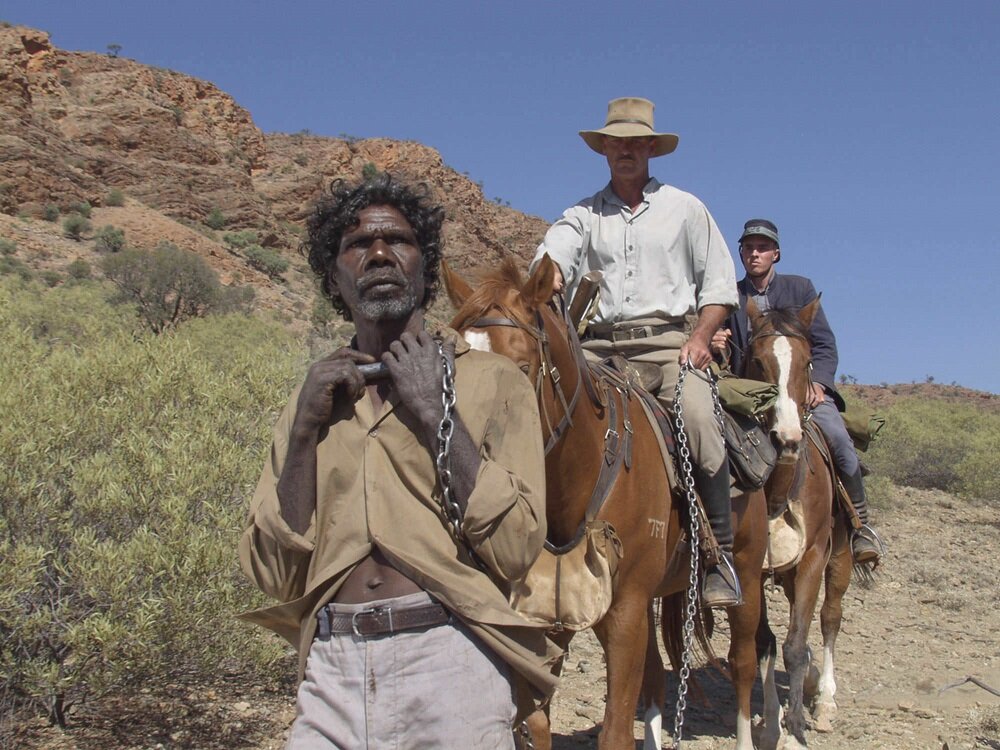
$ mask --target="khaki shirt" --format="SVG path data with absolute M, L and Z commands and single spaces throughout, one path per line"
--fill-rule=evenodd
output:
M 549 670 L 559 651 L 542 633 L 514 612 L 507 602 L 508 582 L 521 577 L 540 553 L 546 533 L 544 459 L 536 401 L 530 383 L 509 359 L 473 350 L 451 330 L 443 332 L 456 340 L 456 411 L 480 450 L 481 462 L 462 526 L 464 537 L 491 572 L 492 579 L 474 564 L 464 543 L 456 543 L 442 510 L 433 449 L 416 436 L 414 418 L 393 392 L 377 414 L 367 394 L 355 403 L 335 404 L 331 426 L 317 446 L 317 509 L 305 534 L 294 533 L 281 516 L 276 487 L 285 460 L 298 394 L 296 390 L 275 426 L 270 460 L 265 464 L 239 548 L 241 567 L 259 588 L 282 604 L 244 614 L 244 618 L 276 631 L 299 649 L 301 680 L 316 627 L 316 612 L 332 599 L 349 573 L 378 546 L 393 565 L 443 604 L 542 695 L 550 695 L 556 683 Z

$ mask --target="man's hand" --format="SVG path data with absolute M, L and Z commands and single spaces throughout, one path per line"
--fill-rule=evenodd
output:
M 683 346 L 680 351 L 679 360 L 680 364 L 682 365 L 689 360 L 695 369 L 704 370 L 713 360 L 712 354 L 709 346 L 709 341 L 706 336 L 701 335 L 695 332 Z
M 403 333 L 398 340 L 393 342 L 382 358 L 388 369 L 401 403 L 413 412 L 432 438 L 436 435 L 443 413 L 442 401 L 444 366 L 439 353 L 437 342 L 425 331 L 420 331 L 416 336 L 408 332 Z M 454 342 L 444 342 L 445 355 L 454 361 Z
M 808 400 L 808 407 L 811 409 L 824 402 L 826 395 L 824 387 L 820 384 L 813 381 L 807 394 Z
M 329 424 L 335 402 L 345 398 L 356 402 L 364 393 L 365 381 L 357 365 L 376 362 L 373 356 L 344 347 L 311 365 L 299 395 L 295 420 L 296 426 L 309 431 L 316 431 Z
M 717 330 L 713 335 L 710 343 L 710 347 L 713 352 L 719 354 L 725 354 L 728 349 L 730 340 L 732 336 L 732 331 L 727 328 Z

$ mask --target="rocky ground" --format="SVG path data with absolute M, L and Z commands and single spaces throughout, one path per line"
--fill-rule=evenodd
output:
M 1000 512 L 995 505 L 972 503 L 939 492 L 902 489 L 874 517 L 890 545 L 890 556 L 874 589 L 853 586 L 846 597 L 844 623 L 838 651 L 838 713 L 832 733 L 809 732 L 809 745 L 820 750 L 845 750 L 849 748 L 963 750 L 1000 747 L 1000 699 L 970 682 L 949 688 L 970 676 L 1000 690 L 1000 637 L 997 633 L 1000 580 L 995 567 L 1000 548 Z M 74 717 L 72 728 L 62 732 L 33 719 L 19 726 L 11 747 L 51 750 L 114 748 L 249 748 L 278 750 L 293 715 L 291 686 L 248 684 L 245 677 L 206 687 L 176 685 L 140 688 L 129 697 L 110 700 Z M 595 639 L 587 632 L 575 640 L 553 711 L 556 750 L 595 747 L 604 708 L 603 658 Z M 696 673 L 708 700 L 688 707 L 684 746 L 689 750 L 720 750 L 734 746 L 735 708 L 731 687 L 718 673 L 703 669 Z M 783 595 L 776 589 L 769 599 L 779 641 L 783 636 L 781 618 L 785 611 Z M 728 649 L 724 621 L 714 641 L 718 654 Z M 754 693 L 754 711 L 761 711 L 760 687 Z M 819 652 L 818 622 L 810 638 Z M 779 671 L 779 689 L 785 693 L 785 674 Z M 671 679 L 669 697 L 675 696 L 675 684 Z M 663 726 L 672 726 L 672 715 L 667 716 Z M 643 736 L 639 722 L 634 734 Z

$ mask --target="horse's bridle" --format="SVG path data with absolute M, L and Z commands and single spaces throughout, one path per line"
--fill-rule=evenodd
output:
M 572 416 L 579 399 L 581 390 L 584 385 L 595 402 L 599 402 L 592 384 L 586 374 L 588 370 L 585 364 L 579 369 L 578 378 L 571 396 L 568 400 L 563 388 L 561 375 L 552 362 L 549 337 L 545 329 L 545 323 L 540 309 L 534 309 L 535 326 L 519 320 L 510 310 L 501 305 L 494 305 L 502 315 L 498 317 L 483 316 L 465 324 L 472 328 L 484 328 L 502 326 L 518 328 L 535 340 L 540 364 L 534 382 L 537 400 L 549 435 L 545 444 L 545 455 L 550 452 L 572 424 Z M 550 380 L 555 399 L 559 402 L 563 416 L 554 427 L 542 396 L 543 383 Z M 577 362 L 584 362 L 582 352 L 574 329 L 568 320 L 565 305 L 561 305 L 570 333 L 570 345 L 572 350 L 580 349 Z
M 778 337 L 795 338 L 800 339 L 809 343 L 809 339 L 806 335 L 795 332 L 782 332 L 774 330 L 768 330 L 749 336 L 747 344 L 747 354 L 752 353 L 754 342 L 758 339 L 765 338 Z M 805 372 L 808 388 L 811 390 L 813 384 L 812 373 L 813 366 L 811 356 L 805 364 Z M 803 424 L 811 418 L 811 413 L 806 402 L 802 406 L 802 412 L 800 415 L 800 420 Z

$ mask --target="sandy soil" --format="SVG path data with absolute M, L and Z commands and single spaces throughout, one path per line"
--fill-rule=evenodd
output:
M 971 683 L 943 689 L 970 676 L 1000 690 L 1000 637 L 997 633 L 1000 580 L 995 563 L 1000 555 L 1000 511 L 994 506 L 963 501 L 938 492 L 902 489 L 892 499 L 889 507 L 876 512 L 875 519 L 891 548 L 875 589 L 852 586 L 845 600 L 845 618 L 838 651 L 838 713 L 832 733 L 809 732 L 809 745 L 820 750 L 841 750 L 861 748 L 958 750 L 1000 747 L 1000 699 Z M 293 713 L 291 686 L 247 685 L 244 678 L 206 688 L 175 685 L 153 690 L 148 687 L 77 716 L 70 731 L 58 731 L 35 719 L 21 724 L 7 746 L 51 750 L 113 748 L 280 748 Z M 553 705 L 555 750 L 595 747 L 604 708 L 604 671 L 601 651 L 592 635 L 585 632 L 574 641 L 563 682 Z M 689 704 L 683 746 L 689 750 L 720 750 L 735 746 L 735 706 L 731 686 L 717 671 L 702 669 L 696 672 L 708 702 Z M 780 589 L 768 597 L 775 631 L 781 641 L 786 607 Z M 721 621 L 713 644 L 722 655 L 728 648 L 726 624 Z M 819 622 L 814 623 L 810 639 L 819 654 Z M 677 691 L 672 674 L 667 688 L 671 706 Z M 754 712 L 762 710 L 759 684 L 754 694 Z M 784 698 L 786 675 L 779 670 L 779 690 Z M 665 718 L 664 727 L 672 727 L 672 708 Z M 642 737 L 641 723 L 635 723 L 635 737 Z M 662 740 L 669 746 L 668 730 Z

